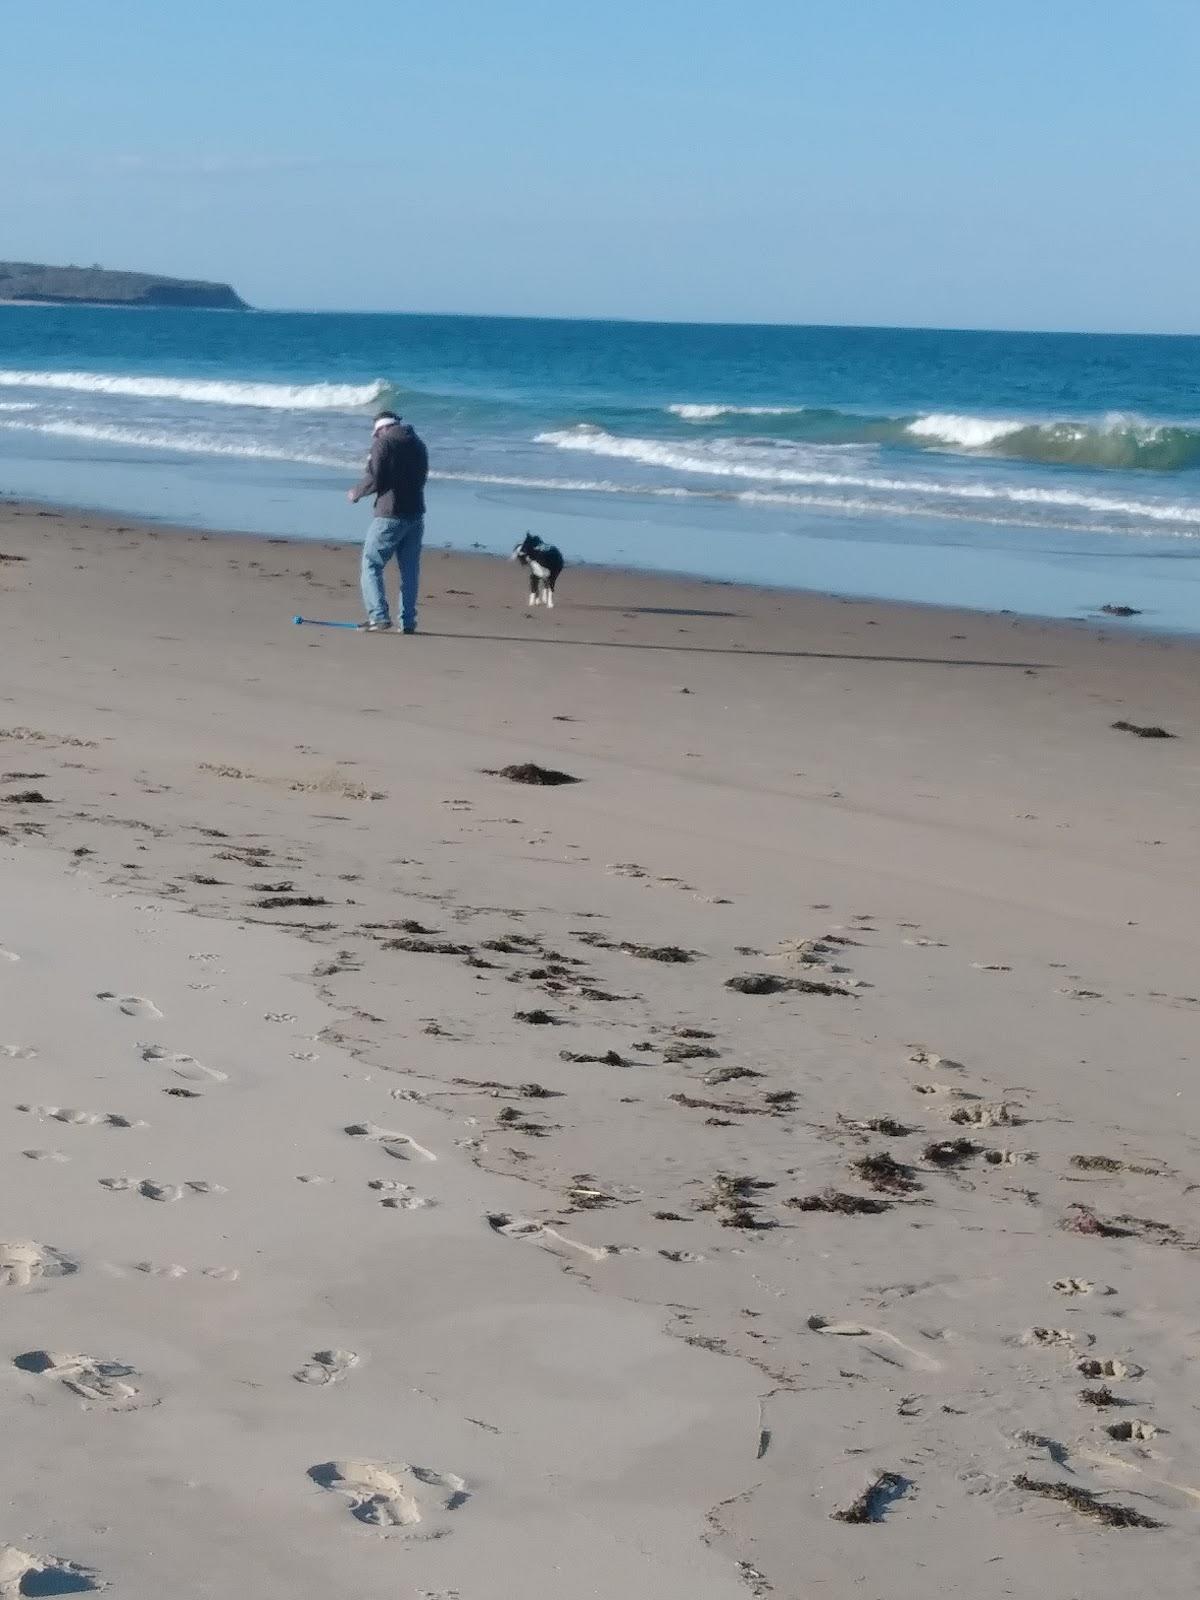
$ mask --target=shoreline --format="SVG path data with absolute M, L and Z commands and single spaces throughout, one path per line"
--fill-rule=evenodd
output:
M 900 616 L 962 622 L 984 618 L 998 624 L 1022 623 L 1040 630 L 1061 630 L 1072 638 L 1093 629 L 1109 642 L 1124 638 L 1150 643 L 1168 641 L 1183 647 L 1200 646 L 1200 628 L 1166 627 L 1133 618 L 1106 615 L 1100 610 L 1072 617 L 1044 613 L 974 607 L 931 600 L 898 599 L 781 583 L 777 585 L 692 574 L 686 571 L 643 567 L 615 562 L 575 560 L 568 564 L 563 593 L 567 592 L 572 574 L 591 573 L 626 583 L 636 582 L 667 591 L 682 585 L 739 591 L 762 599 L 788 597 L 805 606 L 841 605 L 872 606 Z M 27 517 L 49 512 L 58 517 L 109 532 L 124 527 L 150 534 L 186 539 L 202 538 L 258 545 L 288 545 L 298 551 L 349 551 L 361 544 L 362 533 L 334 539 L 202 526 L 144 514 L 83 507 L 54 499 L 26 496 L 5 497 L 0 490 L 0 522 L 6 511 Z M 448 555 L 467 562 L 492 563 L 498 571 L 510 570 L 507 555 L 495 551 L 446 545 L 428 537 L 428 524 L 424 558 Z M 394 588 L 394 564 L 388 578 Z

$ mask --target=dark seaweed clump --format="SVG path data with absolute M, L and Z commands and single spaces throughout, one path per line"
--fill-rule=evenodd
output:
M 532 762 L 511 764 L 490 775 L 497 775 L 515 783 L 538 786 L 559 786 L 578 783 L 580 779 L 563 771 L 544 767 Z
M 805 1212 L 815 1212 L 848 1215 L 875 1215 L 885 1212 L 891 1208 L 890 1202 L 872 1197 L 852 1195 L 827 1188 L 823 1193 L 786 1199 L 784 1204 L 790 1208 Z
M 868 1524 L 880 1521 L 889 1504 L 903 1494 L 908 1486 L 908 1481 L 898 1474 L 886 1471 L 878 1474 L 857 1498 L 848 1506 L 832 1513 L 833 1519 L 850 1524 Z
M 753 973 L 733 977 L 727 980 L 725 986 L 730 989 L 743 994 L 757 996 L 788 992 L 815 994 L 847 998 L 850 992 L 843 986 L 818 980 L 762 973 Z
M 254 909 L 279 909 L 326 906 L 329 902 L 325 897 L 305 895 L 272 895 L 253 902 Z
M 1144 739 L 1169 739 L 1178 737 L 1157 725 L 1138 725 L 1125 720 L 1118 720 L 1110 725 L 1114 730 L 1125 731 Z
M 955 1138 L 936 1142 L 926 1146 L 923 1152 L 923 1158 L 935 1166 L 946 1167 L 956 1166 L 980 1153 L 983 1147 L 968 1138 Z
M 912 1175 L 908 1167 L 898 1162 L 887 1152 L 876 1152 L 857 1159 L 850 1163 L 851 1170 L 861 1179 L 877 1190 L 892 1193 L 907 1193 L 919 1189 L 920 1185 Z
M 1013 1479 L 1014 1486 L 1025 1491 L 1062 1502 L 1078 1513 L 1111 1527 L 1153 1529 L 1160 1528 L 1162 1524 L 1133 1508 L 1099 1500 L 1093 1492 L 1057 1481 L 1036 1480 L 1023 1473 Z

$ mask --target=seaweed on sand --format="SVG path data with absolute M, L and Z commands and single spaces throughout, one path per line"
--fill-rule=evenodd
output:
M 891 1202 L 871 1197 L 854 1195 L 827 1188 L 823 1193 L 785 1199 L 784 1204 L 790 1208 L 805 1212 L 816 1212 L 846 1215 L 877 1215 L 891 1209 Z
M 745 995 L 758 996 L 787 992 L 794 992 L 848 998 L 852 991 L 844 985 L 806 978 L 773 974 L 753 973 L 732 977 L 726 981 L 725 987 Z
M 1117 720 L 1110 725 L 1115 730 L 1128 732 L 1140 738 L 1147 739 L 1170 739 L 1178 737 L 1159 725 L 1138 725 L 1125 720 Z
M 559 786 L 578 783 L 580 779 L 561 770 L 546 768 L 532 762 L 511 764 L 497 771 L 488 772 L 487 775 L 499 776 L 516 783 L 538 786 Z
M 855 1175 L 878 1191 L 898 1194 L 912 1192 L 922 1187 L 911 1174 L 911 1169 L 895 1160 L 888 1152 L 881 1151 L 872 1153 L 852 1161 L 850 1166 Z
M 473 946 L 448 940 L 414 935 L 405 935 L 383 942 L 381 948 L 386 951 L 398 951 L 410 953 L 432 954 L 469 957 L 474 955 Z
M 1013 1478 L 1013 1486 L 1022 1490 L 1064 1503 L 1080 1515 L 1096 1520 L 1109 1527 L 1155 1529 L 1163 1525 L 1133 1508 L 1100 1500 L 1093 1492 L 1068 1484 L 1056 1481 L 1033 1479 L 1024 1473 Z
M 850 1505 L 831 1514 L 834 1520 L 857 1525 L 876 1523 L 881 1521 L 889 1505 L 905 1493 L 909 1485 L 908 1480 L 895 1472 L 885 1471 L 879 1473 L 855 1500 Z
M 957 1166 L 981 1153 L 983 1148 L 978 1143 L 964 1137 L 937 1141 L 926 1146 L 923 1152 L 923 1158 L 935 1166 L 944 1167 L 952 1167 Z
M 757 1197 L 760 1192 L 774 1187 L 773 1183 L 752 1177 L 718 1173 L 714 1179 L 708 1198 L 700 1204 L 700 1209 L 714 1212 L 721 1226 L 751 1230 L 763 1230 L 775 1227 L 774 1221 L 760 1217 Z

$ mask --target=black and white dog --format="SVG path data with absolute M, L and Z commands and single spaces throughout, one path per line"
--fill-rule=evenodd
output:
M 538 537 L 528 533 L 512 552 L 512 559 L 528 569 L 530 585 L 529 607 L 541 603 L 552 609 L 554 605 L 554 592 L 557 581 L 565 565 L 563 556 L 557 548 L 546 544 Z

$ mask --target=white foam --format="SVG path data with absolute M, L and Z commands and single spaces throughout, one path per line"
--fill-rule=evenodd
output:
M 120 375 L 83 371 L 44 371 L 0 370 L 0 386 L 111 395 L 153 399 L 175 399 L 209 404 L 287 410 L 352 411 L 371 405 L 385 395 L 388 387 L 382 379 L 366 385 L 320 383 L 295 385 L 266 382 L 239 382 L 168 377 Z
M 0 421 L 0 429 L 36 433 L 139 449 L 150 449 L 185 454 L 295 463 L 351 472 L 359 471 L 360 459 L 300 452 L 251 441 L 241 442 L 198 434 L 59 420 L 33 423 Z M 628 493 L 628 488 L 610 482 L 584 479 L 552 479 L 515 475 L 437 471 L 429 473 L 432 479 L 498 486 L 579 492 Z M 686 490 L 672 489 L 657 491 L 649 488 L 642 493 L 687 494 Z
M 968 449 L 984 449 L 1011 434 L 1022 431 L 1027 424 L 1019 421 L 991 419 L 951 413 L 932 413 L 919 417 L 907 425 L 906 431 L 915 437 L 959 446 Z
M 36 409 L 35 403 L 31 402 L 0 402 L 0 412 L 12 413 L 13 412 L 28 412 Z
M 801 486 L 864 490 L 877 493 L 903 493 L 923 497 L 1047 506 L 1170 523 L 1200 526 L 1200 506 L 1168 501 L 1130 500 L 1066 489 L 1028 488 L 1011 484 L 907 479 L 767 464 L 739 441 L 713 440 L 682 447 L 662 441 L 615 436 L 585 423 L 571 429 L 550 431 L 537 435 L 534 442 L 552 445 L 556 448 L 630 460 L 675 471 Z
M 252 442 L 243 443 L 180 431 L 128 428 L 104 424 L 88 424 L 64 420 L 35 423 L 10 421 L 0 422 L 0 428 L 137 448 L 160 450 L 186 454 L 283 461 L 329 467 L 350 471 L 356 470 L 358 464 L 351 459 L 294 452 Z
M 718 404 L 699 404 L 681 403 L 670 405 L 666 408 L 668 412 L 686 421 L 699 422 L 714 420 L 726 415 L 767 416 L 778 416 L 800 414 L 806 408 L 762 406 L 738 406 Z
M 434 480 L 481 484 L 491 486 L 530 488 L 541 490 L 627 494 L 660 494 L 674 497 L 687 495 L 688 491 L 675 488 L 652 488 L 638 489 L 604 480 L 570 479 L 554 479 L 525 476 L 471 472 L 431 471 L 429 477 Z

